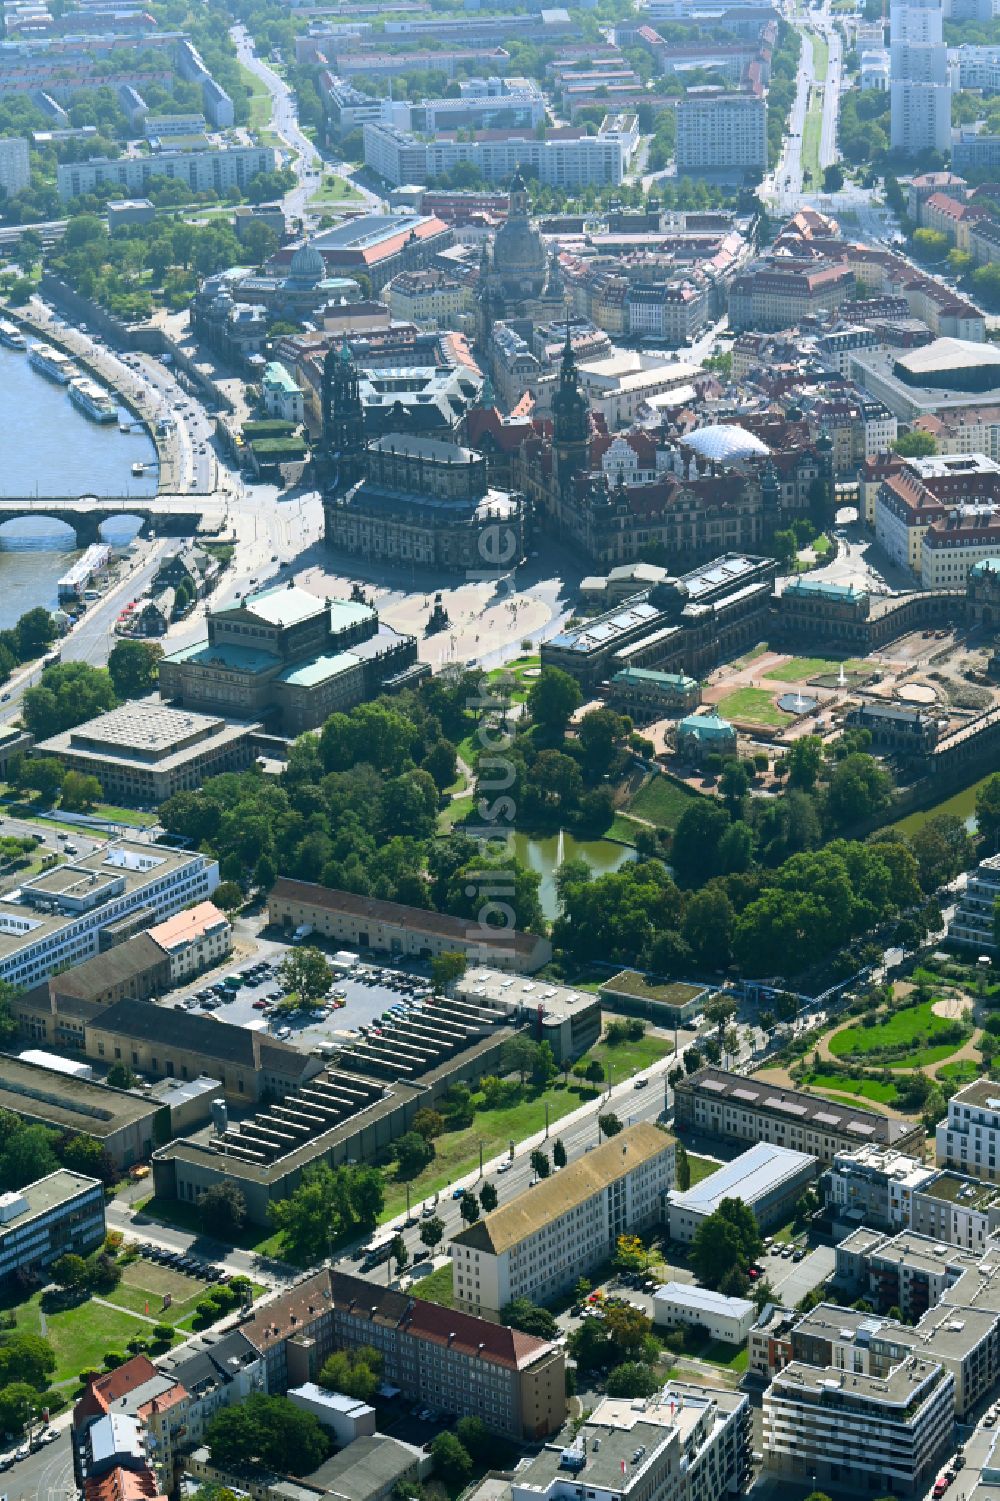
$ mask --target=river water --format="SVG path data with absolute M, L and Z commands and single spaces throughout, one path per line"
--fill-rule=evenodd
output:
M 157 491 L 156 469 L 150 469 L 141 477 L 131 475 L 131 464 L 137 460 L 149 465 L 155 458 L 155 447 L 146 432 L 122 434 L 116 424 L 102 425 L 91 421 L 71 403 L 66 387 L 55 384 L 30 366 L 25 353 L 0 346 L 0 497 L 149 496 Z M 24 611 L 36 605 L 55 607 L 57 581 L 77 554 L 75 534 L 62 524 L 43 517 L 29 517 L 0 525 L 0 629 L 10 627 Z M 134 536 L 138 524 L 126 514 L 105 526 L 105 540 L 124 543 Z

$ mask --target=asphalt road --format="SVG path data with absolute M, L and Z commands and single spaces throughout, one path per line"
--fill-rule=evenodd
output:
M 65 1413 L 53 1424 L 59 1431 L 58 1439 L 0 1473 L 0 1501 L 75 1501 L 78 1494 L 73 1472 L 72 1455 L 69 1433 L 69 1417 Z

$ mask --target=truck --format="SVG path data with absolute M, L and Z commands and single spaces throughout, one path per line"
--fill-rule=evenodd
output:
M 313 933 L 313 928 L 311 924 L 304 923 L 296 927 L 291 940 L 292 944 L 300 944 Z

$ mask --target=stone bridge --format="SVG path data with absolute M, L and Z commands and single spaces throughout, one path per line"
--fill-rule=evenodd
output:
M 25 518 L 50 519 L 61 522 L 73 529 L 80 547 L 103 540 L 101 530 L 104 523 L 116 517 L 133 515 L 142 519 L 142 533 L 169 536 L 218 533 L 222 528 L 227 509 L 226 499 L 218 494 L 203 495 L 164 494 L 155 496 L 94 497 L 86 495 L 78 497 L 34 497 L 22 498 L 0 497 L 0 549 L 2 549 L 4 523 Z

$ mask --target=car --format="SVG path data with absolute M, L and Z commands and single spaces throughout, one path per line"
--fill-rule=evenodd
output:
M 58 1433 L 55 1429 L 47 1428 L 41 1436 L 43 1444 L 49 1444 L 55 1441 L 58 1437 Z
M 457 1201 L 463 1198 L 466 1191 L 464 1188 L 456 1188 L 452 1193 L 452 1199 Z
M 19 1461 L 28 1458 L 30 1454 L 30 1446 L 26 1443 L 22 1443 L 15 1451 L 15 1459 Z
M 789 1245 L 785 1245 L 781 1250 L 782 1259 L 791 1259 L 793 1252 L 793 1248 Z
M 265 998 L 260 998 L 252 1002 L 252 1008 L 258 1010 L 263 1010 L 267 1007 L 268 1003 Z
M 0 1471 L 9 1469 L 15 1463 L 15 1456 L 14 1452 L 0 1454 Z
M 635 1080 L 633 1086 L 634 1090 L 640 1090 L 648 1087 L 649 1079 L 644 1077 L 642 1077 Z
M 430 1258 L 432 1253 L 429 1249 L 423 1249 L 423 1250 L 416 1252 L 413 1257 L 413 1263 L 416 1265 Z
M 507 1159 L 499 1164 L 497 1168 L 498 1174 L 507 1173 L 513 1166 L 513 1160 Z
M 411 1215 L 406 1218 L 404 1224 L 406 1228 L 413 1228 L 417 1226 L 419 1222 L 418 1216 Z
M 932 1493 L 935 1498 L 939 1498 L 943 1496 L 948 1487 L 949 1482 L 946 1476 L 942 1475 L 936 1480 Z

